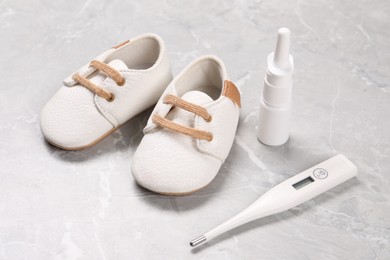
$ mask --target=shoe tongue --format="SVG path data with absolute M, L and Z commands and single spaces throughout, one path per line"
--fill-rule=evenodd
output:
M 126 64 L 121 60 L 117 59 L 111 61 L 107 64 L 117 70 L 127 70 L 128 68 Z
M 117 70 L 127 70 L 128 68 L 126 64 L 121 60 L 117 59 L 116 59 L 109 62 L 108 65 Z M 90 79 L 93 83 L 97 85 L 101 85 L 102 83 L 107 77 L 108 76 L 101 72 L 99 73 L 98 73 Z
M 201 106 L 211 102 L 212 100 L 213 102 L 212 98 L 203 92 L 199 91 L 191 91 L 186 93 L 180 97 L 184 100 L 197 105 L 201 105 Z
M 193 127 L 193 123 L 195 116 L 195 114 L 191 112 L 185 110 L 178 107 L 175 107 L 168 115 L 168 116 L 171 120 L 175 122 L 186 126 Z M 203 106 L 213 101 L 213 99 L 203 92 L 199 91 L 192 91 L 185 93 L 181 98 L 186 101 L 196 105 Z

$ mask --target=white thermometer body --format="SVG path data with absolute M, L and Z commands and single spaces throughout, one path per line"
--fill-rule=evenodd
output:
M 279 184 L 267 192 L 247 208 L 232 218 L 208 232 L 204 235 L 197 238 L 190 242 L 190 246 L 195 246 L 211 239 L 227 231 L 251 221 L 285 211 L 301 204 L 311 199 L 348 180 L 357 174 L 357 167 L 343 155 L 339 154 L 298 174 L 287 180 Z

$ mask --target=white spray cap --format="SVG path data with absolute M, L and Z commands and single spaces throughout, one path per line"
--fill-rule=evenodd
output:
M 267 104 L 275 106 L 283 106 L 290 102 L 291 97 L 292 85 L 292 78 L 291 78 L 294 68 L 293 61 L 293 57 L 289 54 L 290 46 L 290 38 L 291 34 L 289 28 L 280 28 L 278 31 L 277 41 L 275 51 L 269 54 L 267 60 L 267 74 L 265 78 L 264 86 L 263 95 L 264 100 Z

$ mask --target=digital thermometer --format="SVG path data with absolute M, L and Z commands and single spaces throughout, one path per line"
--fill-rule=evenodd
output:
M 203 235 L 191 241 L 190 244 L 193 247 L 210 240 L 221 234 L 234 228 L 257 219 L 285 211 L 297 206 L 329 190 L 357 175 L 357 167 L 343 155 L 339 154 L 298 174 L 287 180 L 279 184 L 267 192 L 247 208 L 232 218 Z

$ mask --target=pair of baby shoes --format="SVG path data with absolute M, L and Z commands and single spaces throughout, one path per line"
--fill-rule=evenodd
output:
M 240 94 L 235 85 L 228 79 L 226 69 L 222 61 L 214 56 L 204 56 L 195 60 L 173 79 L 167 54 L 162 38 L 154 34 L 144 34 L 110 49 L 97 57 L 64 80 L 64 84 L 43 108 L 41 116 L 41 130 L 46 140 L 53 145 L 66 150 L 79 150 L 92 146 L 113 132 L 125 122 L 149 107 L 157 103 L 144 130 L 144 136 L 132 160 L 132 173 L 138 184 L 152 191 L 163 194 L 180 195 L 193 192 L 205 186 L 213 180 L 230 151 L 234 138 L 238 122 L 240 105 Z

